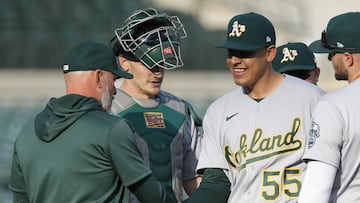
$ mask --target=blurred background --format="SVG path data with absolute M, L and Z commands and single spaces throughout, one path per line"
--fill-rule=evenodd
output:
M 169 0 L 76 0 L 0 0 L 0 88 L 0 130 L 0 203 L 11 202 L 11 195 L 7 187 L 9 179 L 12 151 L 13 144 L 18 132 L 27 120 L 40 110 L 49 98 L 63 95 L 65 89 L 61 69 L 64 56 L 71 47 L 87 39 L 91 39 L 107 44 L 114 35 L 114 29 L 120 26 L 127 16 L 137 9 L 152 7 L 162 10 L 172 15 L 177 15 L 182 21 L 188 34 L 188 38 L 182 40 L 182 54 L 185 66 L 177 70 L 167 71 L 163 85 L 163 89 L 174 93 L 192 103 L 201 115 L 205 113 L 207 106 L 215 99 L 234 87 L 233 81 L 225 63 L 226 51 L 213 48 L 225 40 L 227 24 L 231 17 L 240 13 L 255 12 L 262 14 L 271 20 L 276 30 L 277 38 L 277 45 L 289 42 L 301 41 L 308 44 L 315 40 L 320 38 L 320 33 L 326 26 L 329 19 L 334 16 L 344 12 L 359 11 L 360 7 L 360 1 L 356 0 L 339 1 L 335 0 L 306 0 L 302 1 L 294 0 L 259 0 L 255 1 L 235 0 L 183 0 L 179 1 Z M 330 91 L 341 87 L 347 83 L 334 80 L 331 64 L 327 59 L 327 55 L 316 55 L 318 65 L 321 69 L 321 75 L 318 85 L 326 91 Z

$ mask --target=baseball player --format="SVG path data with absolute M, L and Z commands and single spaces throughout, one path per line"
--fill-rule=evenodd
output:
M 272 63 L 273 67 L 277 72 L 281 73 L 295 76 L 305 80 L 316 85 L 318 81 L 320 74 L 320 68 L 317 66 L 313 52 L 309 49 L 307 45 L 301 42 L 289 42 L 291 43 L 284 44 L 278 47 L 277 46 L 277 51 L 276 56 Z
M 301 160 L 305 144 L 305 135 L 310 128 L 312 111 L 321 94 L 317 87 L 296 77 L 281 74 L 273 70 L 271 63 L 276 54 L 274 26 L 266 17 L 256 13 L 245 13 L 233 17 L 229 22 L 226 42 L 218 47 L 227 49 L 228 53 L 227 63 L 237 87 L 218 99 L 209 106 L 205 115 L 203 124 L 204 132 L 203 145 L 198 166 L 198 170 L 203 173 L 203 181 L 197 191 L 189 198 L 188 202 L 227 202 L 231 203 L 248 202 L 254 203 L 267 202 L 296 202 L 300 191 L 306 164 Z
M 161 90 L 161 85 L 164 78 L 164 70 L 173 69 L 183 66 L 180 50 L 180 38 L 186 37 L 186 33 L 181 22 L 178 17 L 169 15 L 152 8 L 136 11 L 126 19 L 122 27 L 115 30 L 116 37 L 112 41 L 111 46 L 118 59 L 122 68 L 126 71 L 134 75 L 133 80 L 124 80 L 117 92 L 112 105 L 112 112 L 129 120 L 135 130 L 137 144 L 144 158 L 148 163 L 156 177 L 165 184 L 173 188 L 179 202 L 184 198 L 183 187 L 189 196 L 199 185 L 201 178 L 196 172 L 200 143 L 202 119 L 194 111 L 190 104 L 178 97 L 168 92 Z
M 321 39 L 310 44 L 310 48 L 316 53 L 327 53 L 334 69 L 336 80 L 347 80 L 349 84 L 343 88 L 336 90 L 325 95 L 319 102 L 314 111 L 314 116 L 311 130 L 309 134 L 306 150 L 303 158 L 308 164 L 308 168 L 302 190 L 300 195 L 299 202 L 304 203 L 314 202 L 319 203 L 350 203 L 360 202 L 360 158 L 359 154 L 360 138 L 360 127 L 359 123 L 360 119 L 360 97 L 359 93 L 360 89 L 360 30 L 355 28 L 360 27 L 360 12 L 351 12 L 338 15 L 330 19 L 325 30 L 322 32 Z

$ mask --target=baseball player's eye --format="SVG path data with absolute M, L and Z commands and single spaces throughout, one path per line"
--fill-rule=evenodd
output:
M 255 56 L 257 51 L 244 51 L 238 50 L 228 49 L 228 58 L 230 58 L 234 56 L 240 58 L 251 58 Z
M 161 72 L 162 68 L 159 66 L 155 66 L 149 70 L 153 73 L 157 73 Z M 160 65 L 164 66 L 164 65 L 162 62 Z

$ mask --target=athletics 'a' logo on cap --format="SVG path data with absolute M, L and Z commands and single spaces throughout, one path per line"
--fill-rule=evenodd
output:
M 294 61 L 295 59 L 298 55 L 298 54 L 297 50 L 292 50 L 287 47 L 284 47 L 282 51 L 283 57 L 280 62 L 281 63 L 286 62 L 290 60 L 290 61 Z
M 238 21 L 234 21 L 232 26 L 232 30 L 229 34 L 229 37 L 240 37 L 242 33 L 244 33 L 246 30 L 246 26 L 238 23 Z

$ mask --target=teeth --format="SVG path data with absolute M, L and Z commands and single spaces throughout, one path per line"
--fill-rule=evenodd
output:
M 233 69 L 234 72 L 244 72 L 246 70 L 244 69 Z

